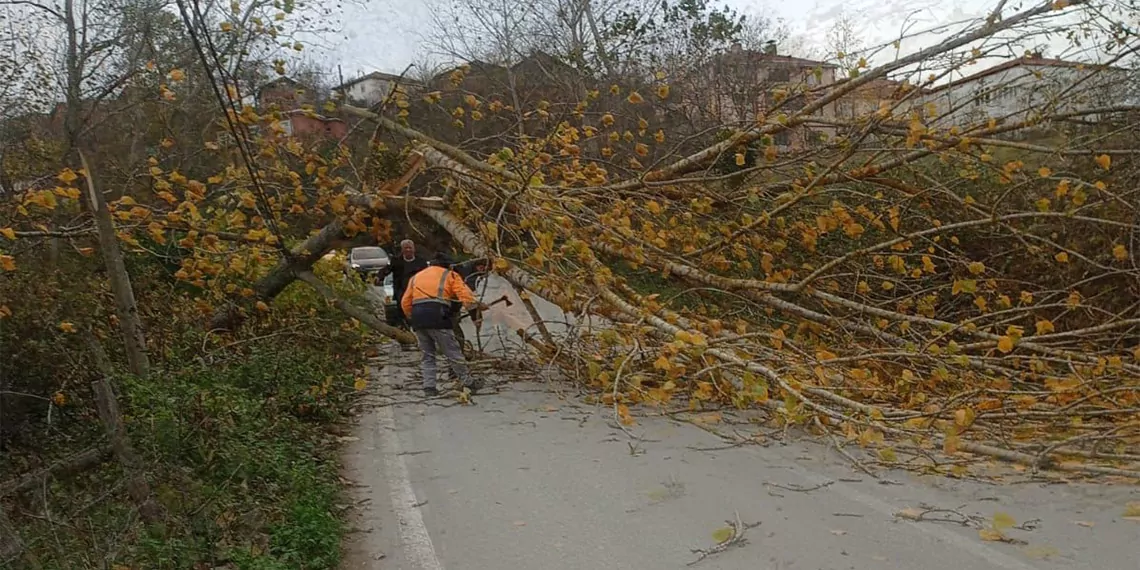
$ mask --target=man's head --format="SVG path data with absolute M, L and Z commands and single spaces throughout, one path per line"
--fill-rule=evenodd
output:
M 413 241 L 409 239 L 405 239 L 400 243 L 400 247 L 401 253 L 403 258 L 407 259 L 411 259 L 415 257 L 415 245 Z
M 450 267 L 455 263 L 446 253 L 442 252 L 437 252 L 428 265 L 436 266 L 445 267 Z

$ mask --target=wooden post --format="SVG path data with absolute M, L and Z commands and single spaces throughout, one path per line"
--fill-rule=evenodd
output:
M 123 469 L 127 478 L 127 486 L 128 494 L 138 507 L 144 520 L 149 523 L 160 522 L 163 518 L 161 508 L 153 499 L 140 462 L 129 440 L 120 412 L 116 395 L 108 379 L 104 378 L 92 383 L 99 414 L 111 443 L 113 452 Z

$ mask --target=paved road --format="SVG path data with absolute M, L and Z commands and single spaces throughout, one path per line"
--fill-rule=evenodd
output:
M 345 568 L 394 570 L 683 569 L 698 556 L 690 550 L 713 546 L 713 533 L 730 518 L 759 525 L 746 530 L 747 543 L 707 557 L 693 567 L 715 569 L 881 569 L 920 570 L 1045 569 L 1132 570 L 1140 567 L 1140 523 L 1120 519 L 1126 501 L 1140 499 L 1132 488 L 1032 483 L 996 485 L 888 472 L 879 481 L 855 471 L 842 457 L 811 441 L 720 449 L 723 441 L 699 428 L 664 418 L 641 418 L 631 431 L 647 440 L 634 449 L 607 407 L 587 405 L 570 394 L 559 396 L 565 385 L 513 381 L 469 406 L 391 403 L 417 399 L 416 354 L 391 345 L 384 348 L 356 436 L 347 450 L 345 477 L 355 482 L 355 526 Z M 984 542 L 976 529 L 953 522 L 912 522 L 895 515 L 904 509 L 952 509 L 927 516 L 946 519 L 1007 513 L 1028 530 L 1012 529 L 1006 534 L 1024 544 Z M 753 433 L 755 426 L 721 424 L 715 428 Z

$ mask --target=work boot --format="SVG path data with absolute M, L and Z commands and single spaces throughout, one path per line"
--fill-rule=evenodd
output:
M 465 386 L 473 394 L 485 387 L 485 381 L 480 378 L 473 378 L 470 383 Z

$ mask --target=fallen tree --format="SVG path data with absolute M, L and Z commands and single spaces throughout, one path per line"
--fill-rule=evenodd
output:
M 593 335 L 577 354 L 558 354 L 567 371 L 591 368 L 581 380 L 616 396 L 615 406 L 683 400 L 693 405 L 729 404 L 777 408 L 784 422 L 824 426 L 878 451 L 878 461 L 898 465 L 897 452 L 921 461 L 934 450 L 991 457 L 1043 469 L 1138 478 L 1140 431 L 1140 320 L 1135 205 L 1140 177 L 1129 137 L 1073 137 L 1049 144 L 1013 142 L 1008 137 L 1062 126 L 1079 114 L 1132 117 L 1129 106 L 1064 109 L 975 124 L 957 123 L 948 110 L 930 117 L 909 95 L 885 103 L 871 115 L 848 123 L 852 133 L 805 158 L 783 157 L 772 145 L 748 172 L 751 180 L 734 188 L 700 169 L 744 143 L 809 122 L 818 105 L 738 131 L 733 139 L 642 173 L 581 154 L 580 140 L 595 137 L 639 145 L 638 136 L 581 119 L 563 121 L 540 140 L 482 159 L 400 123 L 358 108 L 350 111 L 412 140 L 431 168 L 452 174 L 442 207 L 429 201 L 420 209 L 469 252 L 494 259 L 495 268 L 514 285 L 551 299 L 567 311 L 599 313 L 618 322 L 607 334 Z M 1040 6 L 924 50 L 923 57 L 949 54 L 980 37 L 1042 17 L 1052 7 Z M 671 297 L 632 290 L 634 274 L 683 290 Z M 835 101 L 868 82 L 847 81 L 816 95 L 816 101 Z M 892 63 L 865 75 L 876 78 L 895 68 Z M 873 134 L 877 146 L 864 148 L 858 142 Z M 709 293 L 698 300 L 685 292 L 697 289 Z

